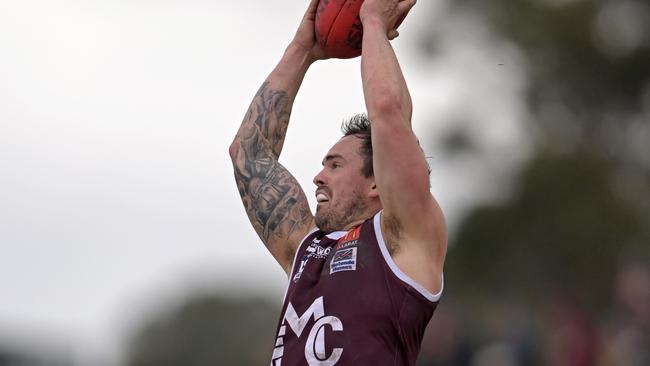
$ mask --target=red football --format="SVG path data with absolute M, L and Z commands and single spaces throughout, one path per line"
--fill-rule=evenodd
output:
M 359 17 L 359 10 L 364 0 L 320 0 L 316 14 L 315 25 L 315 33 L 317 41 L 325 51 L 328 56 L 334 58 L 352 58 L 361 55 L 363 33 L 363 29 L 361 21 Z

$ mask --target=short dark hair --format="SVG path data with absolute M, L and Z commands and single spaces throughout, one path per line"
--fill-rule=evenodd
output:
M 345 137 L 353 135 L 362 140 L 360 151 L 364 161 L 364 165 L 361 172 L 367 178 L 374 175 L 373 164 L 373 152 L 371 134 L 371 125 L 370 121 L 365 113 L 360 113 L 343 122 L 341 126 L 341 130 Z M 428 175 L 430 176 L 431 170 L 427 162 Z
M 364 165 L 361 172 L 367 178 L 374 175 L 373 164 L 373 152 L 371 136 L 371 124 L 366 114 L 362 113 L 363 114 L 358 114 L 343 122 L 341 126 L 341 130 L 345 137 L 353 135 L 362 140 L 360 151 L 364 161 Z

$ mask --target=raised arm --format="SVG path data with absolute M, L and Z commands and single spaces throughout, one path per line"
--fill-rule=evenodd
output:
M 233 162 L 235 178 L 240 195 L 250 222 L 265 245 L 284 270 L 290 274 L 292 258 L 301 239 L 314 227 L 313 215 L 310 211 L 305 194 L 296 180 L 278 161 L 284 142 L 293 102 L 304 77 L 309 67 L 314 61 L 323 58 L 323 54 L 316 44 L 313 32 L 315 15 L 318 0 L 312 0 L 293 40 L 286 50 L 281 60 L 264 82 L 255 96 L 231 145 L 229 151 Z
M 396 56 L 387 35 L 415 4 L 415 0 L 365 0 L 361 10 L 361 17 L 364 29 L 362 56 L 362 78 L 365 101 L 372 128 L 373 159 L 375 179 L 384 211 L 382 215 L 382 230 L 389 245 L 393 250 L 393 258 L 402 271 L 434 293 L 442 287 L 441 276 L 446 249 L 447 238 L 446 225 L 441 210 L 430 192 L 427 162 L 411 127 L 412 104 L 410 95 Z

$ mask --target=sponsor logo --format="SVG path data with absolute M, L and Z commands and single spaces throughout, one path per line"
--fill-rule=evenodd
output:
M 346 248 L 355 245 L 357 245 L 359 237 L 360 237 L 361 226 L 352 229 L 345 235 L 338 240 L 336 246 L 335 245 L 336 250 Z
M 310 257 L 308 254 L 306 254 L 302 257 L 299 268 L 296 274 L 294 275 L 293 280 L 294 282 L 298 280 L 301 276 L 308 261 Z
M 356 246 L 358 244 L 358 240 L 354 240 L 341 244 L 337 244 L 335 248 L 338 250 L 341 249 L 347 248 L 352 246 Z
M 359 249 L 355 247 L 353 248 L 343 249 L 335 252 L 330 265 L 330 274 L 342 271 L 351 271 L 356 270 L 357 256 L 357 249 Z
M 289 302 L 276 338 L 276 345 L 273 352 L 271 366 L 281 366 L 282 358 L 284 355 L 284 339 L 290 329 L 295 334 L 297 338 L 301 338 L 303 332 L 312 318 L 315 322 L 308 333 L 304 351 L 305 360 L 309 366 L 333 366 L 338 362 L 343 352 L 343 348 L 333 348 L 328 356 L 325 344 L 325 334 L 326 326 L 329 326 L 333 332 L 343 332 L 343 324 L 339 318 L 325 315 L 323 297 L 318 297 L 302 315 L 298 315 L 291 302 Z
M 317 259 L 322 259 L 327 258 L 327 257 L 331 251 L 331 247 L 324 248 L 317 244 L 313 243 L 306 249 L 306 251 L 310 257 L 313 257 Z
M 324 248 L 319 245 L 320 241 L 319 239 L 314 238 L 311 244 L 306 248 L 305 253 L 302 257 L 300 263 L 299 267 L 297 271 L 292 280 L 295 282 L 300 278 L 310 258 L 320 259 L 324 259 L 328 257 L 332 249 L 331 247 Z

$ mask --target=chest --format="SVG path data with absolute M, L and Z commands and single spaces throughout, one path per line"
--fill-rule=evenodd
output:
M 377 243 L 373 236 L 366 232 L 362 232 L 360 228 L 349 232 L 340 238 L 333 239 L 326 236 L 311 238 L 304 243 L 297 257 L 288 292 L 289 297 L 298 300 L 303 297 L 308 298 L 319 296 L 335 297 L 348 302 L 362 302 L 366 299 L 373 299 L 382 289 L 384 273 Z

